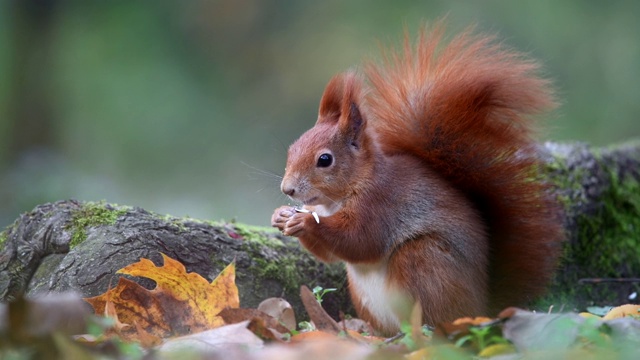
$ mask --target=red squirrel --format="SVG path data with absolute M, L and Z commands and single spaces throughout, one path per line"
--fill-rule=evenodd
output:
M 564 236 L 557 205 L 539 176 L 540 161 L 536 155 L 536 143 L 532 137 L 532 117 L 554 108 L 555 102 L 549 81 L 538 76 L 539 66 L 519 53 L 498 44 L 493 37 L 477 35 L 469 29 L 443 45 L 443 28 L 439 26 L 430 31 L 422 31 L 414 46 L 406 35 L 403 50 L 385 52 L 382 63 L 366 63 L 361 74 L 350 70 L 331 79 L 321 98 L 317 123 L 290 146 L 281 191 L 304 206 L 302 210 L 287 205 L 276 209 L 271 223 L 286 235 L 297 237 L 304 247 L 323 261 L 344 261 L 347 267 L 350 294 L 358 315 L 384 334 L 397 333 L 401 320 L 393 300 L 398 296 L 420 304 L 424 323 L 433 325 L 465 316 L 489 315 L 509 306 L 523 305 L 540 295 L 551 278 L 561 251 L 560 244 Z

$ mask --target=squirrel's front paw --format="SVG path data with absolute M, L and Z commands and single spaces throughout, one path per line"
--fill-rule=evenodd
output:
M 300 213 L 296 212 L 295 214 L 288 219 L 283 230 L 283 234 L 287 236 L 291 236 L 298 237 L 304 236 L 304 232 L 309 225 L 311 219 L 313 222 L 313 216 L 309 213 Z
M 294 208 L 290 206 L 283 206 L 276 209 L 273 214 L 271 220 L 271 225 L 277 228 L 281 231 L 283 231 L 288 220 L 296 213 Z

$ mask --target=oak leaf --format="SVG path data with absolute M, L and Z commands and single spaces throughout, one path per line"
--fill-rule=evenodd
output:
M 124 337 L 130 340 L 137 340 L 141 336 L 151 335 L 163 338 L 194 333 L 221 326 L 225 321 L 218 315 L 223 309 L 239 307 L 239 296 L 235 281 L 235 266 L 232 262 L 211 283 L 196 273 L 187 273 L 183 264 L 162 254 L 164 265 L 159 267 L 147 259 L 143 259 L 118 271 L 118 273 L 149 278 L 157 283 L 153 290 L 149 290 L 128 279 L 120 278 L 116 287 L 98 296 L 84 299 L 92 306 L 97 314 L 103 314 L 107 306 L 113 305 L 118 321 L 131 326 L 122 330 Z

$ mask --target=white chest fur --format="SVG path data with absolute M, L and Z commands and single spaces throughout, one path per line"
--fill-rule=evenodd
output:
M 372 264 L 347 264 L 350 285 L 359 294 L 361 303 L 369 312 L 373 316 L 377 319 L 384 329 L 399 329 L 400 323 L 397 315 L 393 310 L 400 295 L 390 288 L 387 279 L 387 260 Z

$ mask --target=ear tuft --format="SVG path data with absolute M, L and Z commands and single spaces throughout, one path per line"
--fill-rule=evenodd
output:
M 344 89 L 344 85 L 343 74 L 338 74 L 332 78 L 326 87 L 322 96 L 319 109 L 318 122 L 319 123 L 327 121 L 334 123 L 338 121 L 342 104 Z
M 336 75 L 331 79 L 326 87 L 321 100 L 319 110 L 318 123 L 327 122 L 336 123 L 340 119 L 341 115 L 350 115 L 351 111 L 350 107 L 352 103 L 357 105 L 360 101 L 361 85 L 361 81 L 354 72 L 350 71 Z
M 338 126 L 341 132 L 346 138 L 349 144 L 357 148 L 360 147 L 361 135 L 366 124 L 365 119 L 362 115 L 359 105 L 362 97 L 362 79 L 354 72 L 350 71 L 336 75 L 332 78 L 326 88 L 321 100 L 317 124 L 325 123 Z

